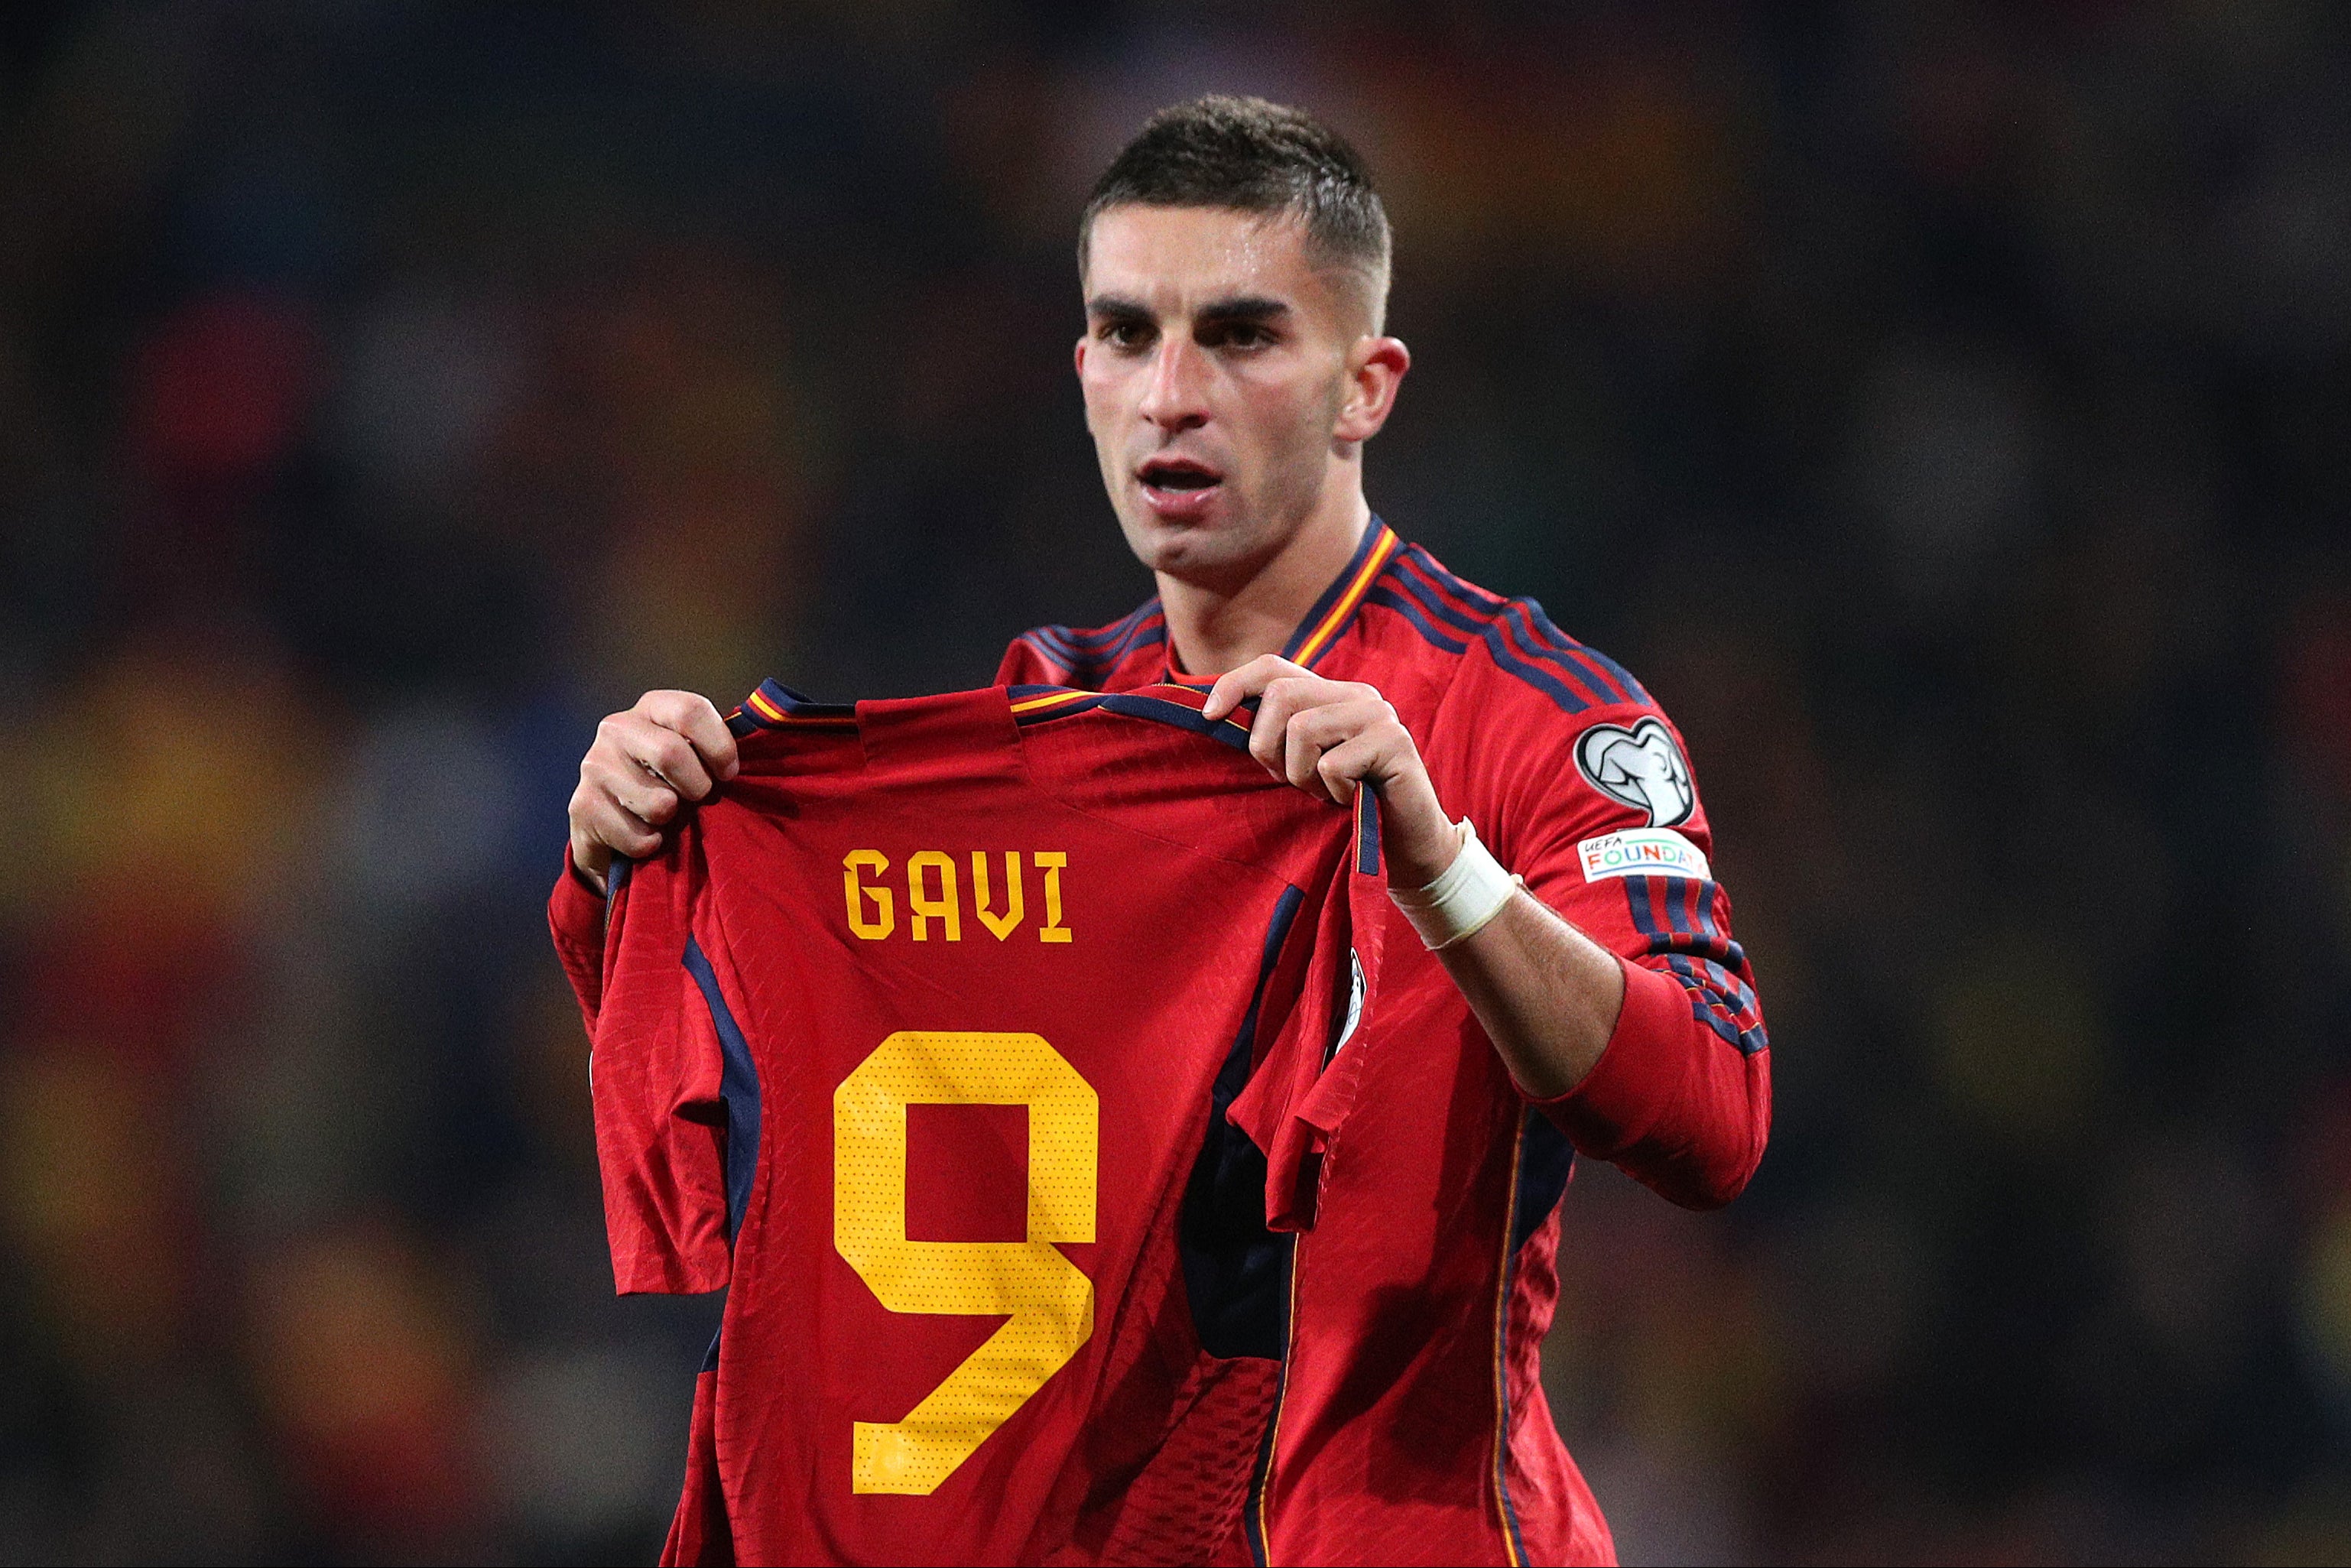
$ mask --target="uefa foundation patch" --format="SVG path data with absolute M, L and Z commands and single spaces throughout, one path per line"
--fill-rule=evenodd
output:
M 1633 875 L 1666 875 L 1704 880 L 1711 877 L 1707 857 L 1691 841 L 1671 829 L 1629 829 L 1580 841 L 1577 852 L 1586 883 Z

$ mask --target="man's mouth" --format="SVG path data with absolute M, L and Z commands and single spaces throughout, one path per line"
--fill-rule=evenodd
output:
M 1137 476 L 1146 489 L 1165 495 L 1174 495 L 1205 490 L 1221 483 L 1221 475 L 1207 465 L 1188 459 L 1156 459 L 1143 465 L 1137 471 Z

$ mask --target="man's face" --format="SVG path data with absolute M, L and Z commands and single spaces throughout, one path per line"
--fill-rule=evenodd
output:
M 1367 329 L 1363 301 L 1345 276 L 1310 266 L 1299 221 L 1219 209 L 1122 205 L 1100 213 L 1092 230 L 1085 283 L 1088 322 L 1076 360 L 1104 483 L 1132 549 L 1151 569 L 1207 584 L 1242 580 L 1270 557 L 1312 511 L 1329 477 L 1350 382 L 1350 356 Z

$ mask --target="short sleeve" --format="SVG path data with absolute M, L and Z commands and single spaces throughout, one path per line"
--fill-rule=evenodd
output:
M 678 833 L 662 855 L 615 876 L 604 949 L 603 995 L 592 1038 L 590 1082 L 610 1247 L 618 1291 L 677 1293 L 713 1291 L 727 1283 L 730 1271 L 729 1165 L 743 1160 L 740 1107 L 729 1104 L 726 1034 L 741 1038 L 719 972 L 732 969 L 707 906 L 695 838 L 690 830 Z
M 562 869 L 550 895 L 548 910 L 549 930 L 557 955 L 574 992 L 589 1035 L 592 1040 L 601 1001 L 605 898 L 591 888 L 573 867 L 568 845 L 563 855 Z

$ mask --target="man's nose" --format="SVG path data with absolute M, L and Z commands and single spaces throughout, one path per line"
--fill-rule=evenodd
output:
M 1144 418 L 1171 433 L 1196 427 L 1207 422 L 1206 397 L 1208 369 L 1204 352 L 1186 337 L 1170 333 L 1158 346 L 1149 374 L 1149 379 L 1139 412 Z

